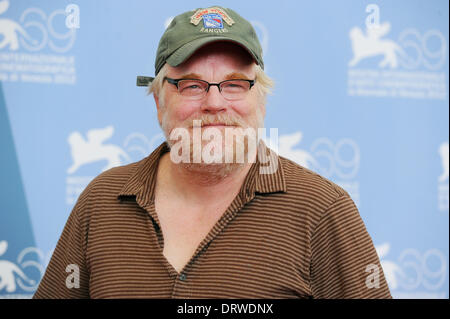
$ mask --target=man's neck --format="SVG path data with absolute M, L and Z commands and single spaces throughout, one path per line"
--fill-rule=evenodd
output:
M 237 165 L 232 165 L 225 169 L 217 164 L 215 167 L 211 166 L 207 168 L 205 163 L 203 167 L 199 164 L 193 165 L 186 165 L 173 163 L 170 158 L 170 153 L 165 153 L 160 159 L 158 171 L 158 176 L 159 185 L 166 188 L 169 192 L 174 193 L 180 198 L 187 201 L 199 204 L 223 199 L 224 195 L 237 194 L 243 183 L 249 171 L 252 164 L 248 163 Z

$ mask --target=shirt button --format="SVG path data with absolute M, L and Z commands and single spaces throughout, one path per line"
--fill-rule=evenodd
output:
M 186 280 L 186 276 L 184 273 L 180 275 L 179 278 L 181 281 L 185 281 Z

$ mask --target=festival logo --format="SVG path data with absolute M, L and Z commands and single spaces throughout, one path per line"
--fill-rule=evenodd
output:
M 39 282 L 44 274 L 45 261 L 44 254 L 40 250 L 35 247 L 27 247 L 20 252 L 17 258 L 17 263 L 3 258 L 8 249 L 8 242 L 5 240 L 0 240 L 0 298 L 19 298 L 24 299 L 31 298 L 34 292 L 37 288 Z M 47 259 L 51 255 L 48 254 Z
M 22 26 L 16 22 L 10 19 L 4 18 L 0 18 L 0 35 L 4 36 L 0 44 L 0 49 L 8 48 L 13 51 L 18 50 L 19 46 L 19 39 L 18 35 L 20 35 L 30 42 L 35 44 L 38 42 L 32 39 L 31 38 Z M 9 7 L 9 0 L 4 0 L 0 2 L 0 15 L 7 11 Z
M 358 27 L 351 28 L 350 37 L 352 45 L 353 57 L 349 64 L 352 67 L 357 65 L 362 60 L 366 58 L 381 55 L 384 59 L 377 65 L 382 68 L 387 66 L 390 68 L 398 68 L 398 54 L 405 56 L 405 53 L 399 45 L 390 39 L 383 39 L 381 38 L 390 31 L 390 23 L 386 22 L 378 27 L 367 28 L 366 34 Z
M 81 134 L 77 131 L 70 134 L 68 141 L 71 148 L 71 151 L 73 162 L 72 166 L 67 171 L 68 174 L 73 174 L 80 166 L 94 162 L 106 160 L 107 164 L 102 170 L 103 171 L 122 164 L 122 160 L 130 162 L 129 156 L 118 146 L 111 144 L 102 144 L 107 140 L 112 137 L 114 130 L 114 126 L 109 126 L 102 129 L 92 129 L 87 132 L 87 139 L 85 140 Z
M 318 163 L 310 153 L 304 150 L 298 148 L 294 148 L 294 146 L 301 142 L 302 136 L 302 132 L 296 132 L 292 134 L 284 135 L 280 136 L 279 141 L 279 155 L 287 158 L 292 160 L 302 166 L 307 168 L 312 169 L 312 166 L 318 167 Z
M 390 250 L 390 244 L 388 243 L 381 244 L 383 245 L 376 246 L 376 250 L 379 257 L 382 268 L 388 285 L 391 290 L 394 290 L 398 288 L 399 284 L 398 285 L 399 280 L 398 276 L 404 277 L 405 275 L 402 270 L 397 263 L 391 260 L 385 259 Z
M 393 298 L 404 299 L 438 299 L 447 298 L 447 293 L 444 286 L 447 276 L 448 271 L 446 259 L 443 253 L 437 249 L 429 249 L 423 253 L 415 249 L 410 248 L 401 251 L 397 260 L 386 259 L 391 249 L 391 244 L 387 242 L 376 246 L 376 250 L 379 256 L 385 277 L 392 294 Z
M 432 29 L 421 32 L 413 28 L 406 29 L 400 32 L 396 39 L 388 35 L 391 31 L 391 22 L 385 22 L 367 27 L 364 31 L 358 26 L 353 27 L 349 32 L 349 36 L 352 52 L 352 56 L 348 64 L 348 96 L 361 96 L 445 100 L 447 96 L 447 81 L 444 66 L 448 47 L 446 39 L 439 30 Z
M 1 0 L 0 5 L 0 35 L 3 39 L 0 43 L 0 80 L 11 82 L 25 82 L 55 84 L 67 84 L 72 85 L 76 83 L 75 56 L 68 54 L 74 45 L 76 37 L 76 29 L 80 26 L 74 20 L 79 21 L 79 10 L 77 5 L 69 5 L 64 9 L 56 9 L 48 14 L 42 9 L 35 7 L 30 7 L 23 11 L 19 17 L 5 17 L 10 6 L 9 0 Z
M 123 165 L 140 160 L 151 153 L 164 139 L 162 132 L 157 134 L 150 139 L 141 133 L 135 132 L 128 135 L 125 139 L 122 146 L 109 142 L 113 138 L 114 132 L 114 126 L 110 125 L 106 127 L 88 130 L 86 134 L 86 139 L 80 132 L 76 131 L 69 134 L 68 139 L 68 143 L 70 147 L 71 158 L 71 163 L 67 170 L 66 187 L 66 205 L 73 205 L 78 197 L 93 178 L 102 172 L 114 167 Z
M 360 204 L 360 195 L 359 182 L 357 176 L 359 171 L 360 161 L 360 151 L 358 145 L 354 140 L 346 138 L 340 139 L 336 142 L 331 141 L 329 138 L 323 137 L 314 140 L 308 149 L 298 147 L 303 137 L 303 133 L 299 131 L 289 134 L 280 135 L 279 140 L 278 151 L 279 155 L 287 158 L 306 168 L 310 169 L 338 184 L 348 192 L 358 207 Z M 269 147 L 272 144 L 268 143 Z

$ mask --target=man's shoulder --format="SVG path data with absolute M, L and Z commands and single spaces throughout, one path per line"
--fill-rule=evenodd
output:
M 96 185 L 104 183 L 112 183 L 113 185 L 122 186 L 127 181 L 140 165 L 140 164 L 146 160 L 145 159 L 125 165 L 114 167 L 103 172 L 96 177 L 93 181 Z
M 293 161 L 282 156 L 279 156 L 286 184 L 287 191 L 286 193 L 291 195 L 299 200 L 307 200 L 312 202 L 310 203 L 316 203 L 326 207 L 332 204 L 334 201 L 343 196 L 349 196 L 346 190 L 332 181 L 309 169 L 300 165 Z
M 270 216 L 275 216 L 275 219 L 288 222 L 301 228 L 294 228 L 302 234 L 301 230 L 313 233 L 319 223 L 326 216 L 330 214 L 335 214 L 334 207 L 340 203 L 345 203 L 346 209 L 350 209 L 353 211 L 356 206 L 352 205 L 352 201 L 348 193 L 340 186 L 321 175 L 282 156 L 278 156 L 279 164 L 276 178 L 273 176 L 264 178 L 266 183 L 270 183 L 271 180 L 282 180 L 282 186 L 276 191 L 265 194 L 264 192 L 257 197 L 257 207 L 267 207 L 263 209 Z
M 121 190 L 133 175 L 136 171 L 143 163 L 147 158 L 142 159 L 142 160 L 128 164 L 120 166 L 114 167 L 103 172 L 94 178 L 88 185 L 80 196 L 80 199 L 86 198 L 92 196 L 98 197 L 99 196 L 108 196 L 108 195 L 117 197 Z

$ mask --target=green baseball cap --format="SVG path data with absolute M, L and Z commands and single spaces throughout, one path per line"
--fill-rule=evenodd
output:
M 157 75 L 166 62 L 174 68 L 184 62 L 200 48 L 209 43 L 217 41 L 231 41 L 245 48 L 254 59 L 258 65 L 264 68 L 262 56 L 262 49 L 259 40 L 251 23 L 229 8 L 223 8 L 219 6 L 215 6 L 207 8 L 201 8 L 183 13 L 175 17 L 171 22 L 161 37 L 157 51 L 155 63 L 155 76 Z M 137 86 L 146 86 L 154 79 L 153 77 L 137 76 Z

